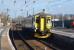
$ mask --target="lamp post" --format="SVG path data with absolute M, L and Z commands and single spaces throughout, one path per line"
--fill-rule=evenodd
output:
M 8 15 L 9 9 L 7 7 L 7 17 L 9 17 L 9 13 Z M 8 18 L 7 19 L 8 21 Z
M 26 13 L 26 14 L 28 18 L 28 13 L 29 15 L 28 11 L 28 9 Z
M 24 9 L 26 12 L 26 7 L 25 6 L 27 2 L 26 1 L 26 0 L 24 2 Z M 25 13 L 25 12 L 24 11 L 24 13 Z
M 25 10 L 27 6 L 28 7 L 28 5 L 26 5 L 27 4 L 27 1 L 25 0 L 25 4 L 24 4 L 25 6 L 26 4 Z M 26 14 L 28 18 L 28 10 L 26 11 L 27 13 Z
M 34 6 L 33 8 L 33 16 L 34 14 Z M 34 3 L 37 1 L 33 1 L 33 6 L 34 4 Z
M 33 9 L 33 16 L 34 14 L 34 7 Z
M 15 8 L 15 3 L 16 3 L 16 0 L 14 0 L 14 8 Z M 16 18 L 16 12 L 15 12 L 15 14 L 14 14 Z M 16 11 L 16 10 L 15 10 Z
M 26 12 L 27 18 L 28 16 L 28 9 Z M 25 6 L 28 7 L 28 5 Z
M 53 17 L 53 28 L 54 26 L 54 21 L 55 23 L 54 15 Z
M 7 8 L 6 10 L 8 15 L 9 9 Z
M 62 16 L 62 28 L 64 28 L 64 13 Z

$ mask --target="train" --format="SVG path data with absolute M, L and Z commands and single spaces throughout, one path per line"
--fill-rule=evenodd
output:
M 51 31 L 52 27 L 52 17 L 51 16 L 44 13 L 42 14 L 37 14 L 31 17 L 28 17 L 23 20 L 23 22 L 21 21 L 22 22 L 16 21 L 15 20 L 15 24 L 13 21 L 13 25 L 15 29 L 16 30 L 23 30 L 23 28 L 33 28 L 34 33 L 33 36 L 33 37 L 40 38 L 47 38 L 51 36 L 52 35 Z
M 51 16 L 42 14 L 38 14 L 40 15 L 35 15 L 33 19 L 34 31 L 35 32 L 34 37 L 39 38 L 46 38 L 50 37 L 52 33 L 51 32 L 50 30 L 52 29 L 52 25 L 51 18 L 52 20 Z

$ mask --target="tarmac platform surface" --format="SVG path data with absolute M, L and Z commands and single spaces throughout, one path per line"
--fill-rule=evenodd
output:
M 67 36 L 71 38 L 74 38 L 74 29 L 70 29 L 62 28 L 54 28 L 50 31 L 53 33 L 61 35 Z
M 5 28 L 4 30 L 3 28 L 3 32 L 2 30 L 0 37 L 1 35 L 0 41 L 1 39 L 1 45 L 0 48 L 1 46 L 0 50 L 12 50 L 13 46 L 11 49 L 11 46 L 9 38 L 9 28 Z

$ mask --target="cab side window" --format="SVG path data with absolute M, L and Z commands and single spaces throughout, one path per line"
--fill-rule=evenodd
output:
M 36 23 L 39 23 L 40 21 L 38 16 L 36 19 Z
M 50 19 L 47 19 L 47 23 L 50 23 Z

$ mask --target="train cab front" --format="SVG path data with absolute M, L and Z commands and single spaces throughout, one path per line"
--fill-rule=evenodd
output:
M 35 33 L 34 37 L 39 38 L 47 38 L 51 35 L 50 31 L 50 27 L 48 30 L 47 26 L 48 28 L 48 20 L 47 19 L 49 18 L 42 16 L 36 16 L 35 19 L 36 20 L 35 23 Z M 50 20 L 49 19 L 49 21 L 50 21 Z M 49 23 L 49 25 L 50 25 L 50 24 Z

